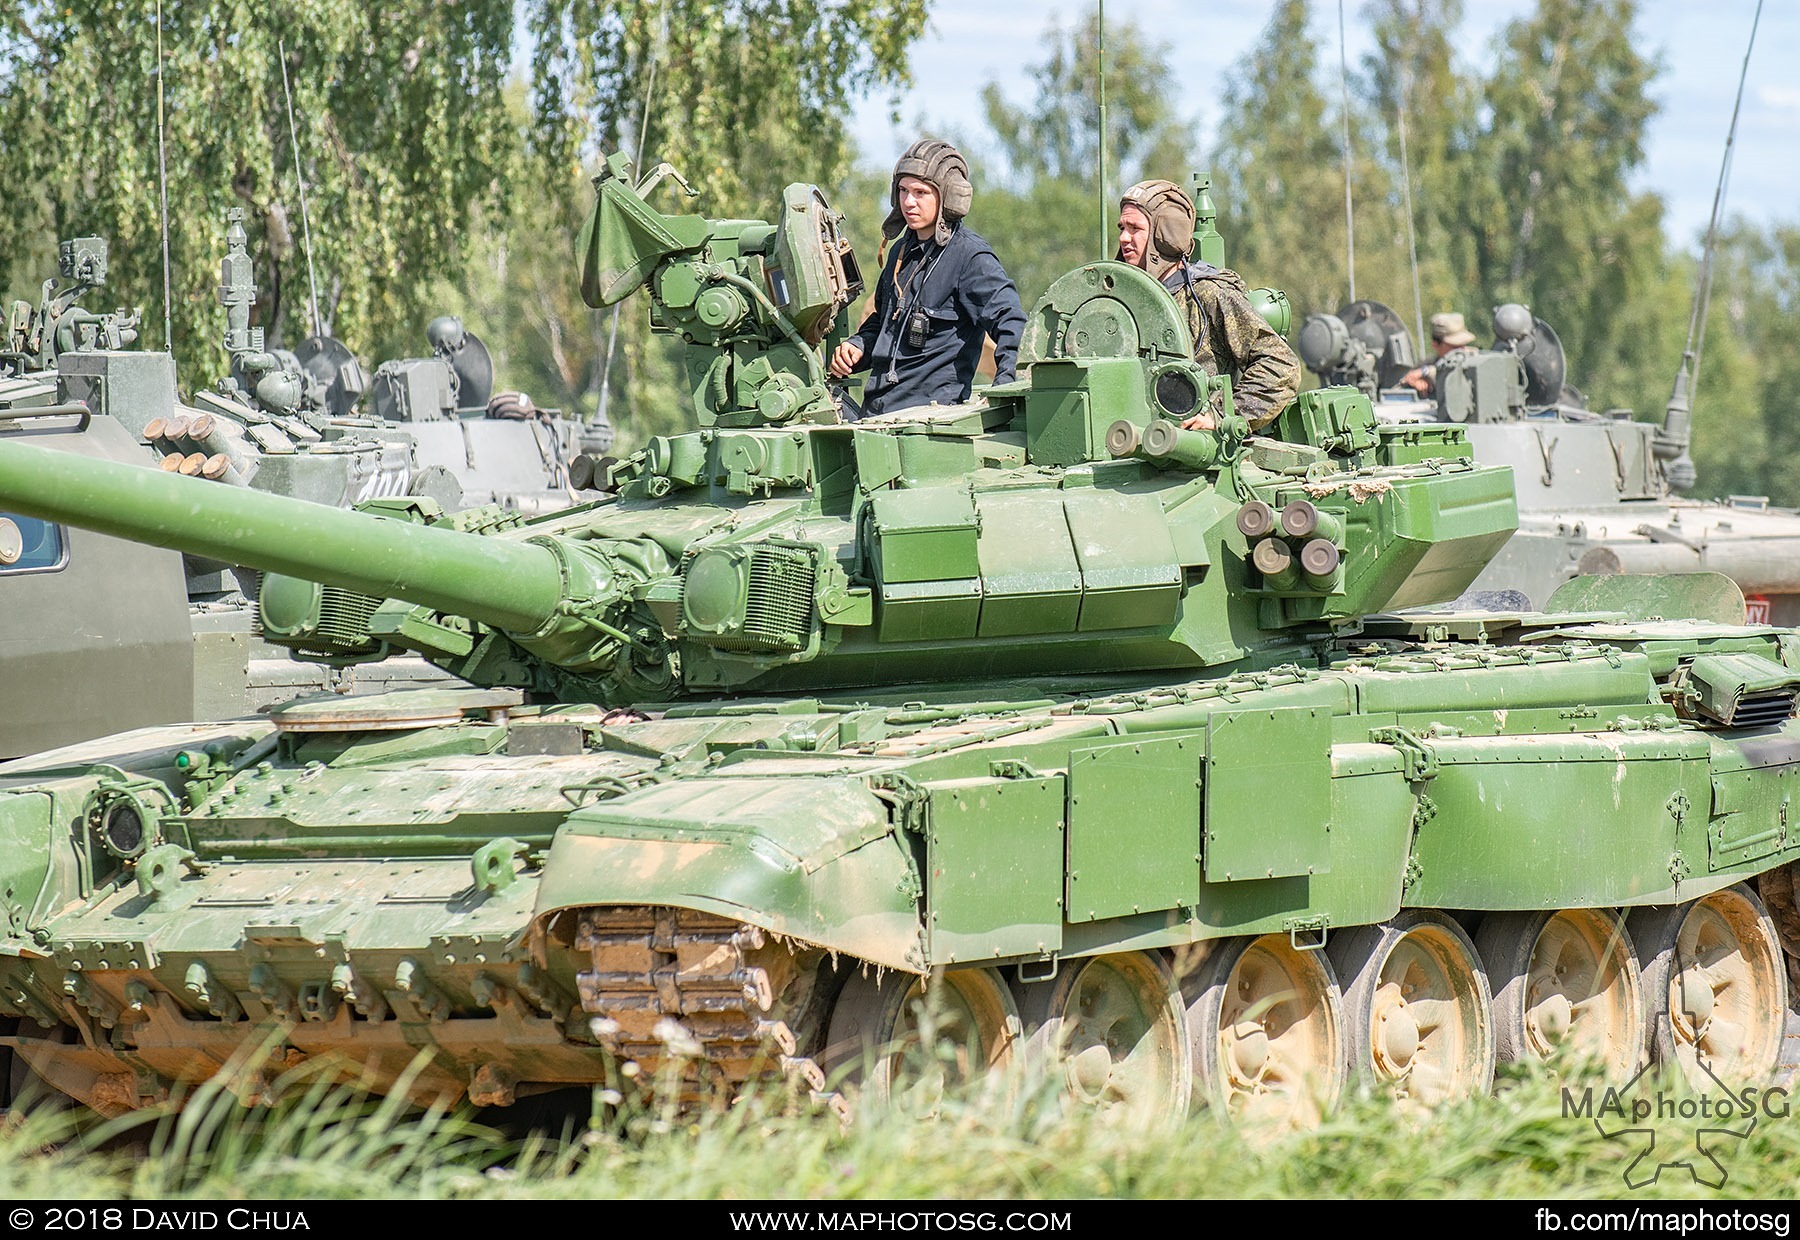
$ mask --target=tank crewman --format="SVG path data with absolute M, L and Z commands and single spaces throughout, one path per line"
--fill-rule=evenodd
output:
M 915 142 L 896 163 L 891 184 L 892 210 L 883 225 L 884 243 L 905 236 L 891 251 L 877 284 L 873 309 L 856 334 L 837 347 L 830 360 L 830 374 L 839 378 L 867 369 L 863 417 L 930 403 L 953 403 L 968 400 L 986 336 L 993 339 L 997 384 L 1012 381 L 1025 320 L 1018 292 L 989 245 L 963 222 L 973 200 L 967 163 L 952 144 L 934 139 Z
M 1192 202 L 1174 183 L 1164 180 L 1148 180 L 1133 186 L 1120 199 L 1118 260 L 1141 268 L 1162 282 L 1185 314 L 1194 346 L 1194 358 L 1209 374 L 1230 376 L 1235 410 L 1246 417 L 1253 432 L 1265 428 L 1298 393 L 1302 364 L 1286 341 L 1260 316 L 1248 300 L 1245 281 L 1235 272 L 1192 260 L 1196 215 Z M 1183 424 L 1190 429 L 1211 429 L 1215 423 L 1212 410 L 1201 410 Z
M 1464 317 L 1461 313 L 1447 312 L 1432 315 L 1430 322 L 1431 343 L 1438 361 L 1408 371 L 1399 381 L 1425 396 L 1435 395 L 1437 368 L 1444 360 L 1474 352 L 1475 335 L 1467 330 Z

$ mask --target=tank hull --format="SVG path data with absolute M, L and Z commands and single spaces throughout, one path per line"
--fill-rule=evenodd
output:
M 8 889 L 40 891 L 0 953 L 0 1012 L 18 1025 L 17 1049 L 38 1076 L 92 1106 L 114 1112 L 166 1099 L 265 1042 L 275 1049 L 256 1089 L 303 1062 L 335 1054 L 380 1088 L 501 1103 L 545 1089 L 671 1070 L 727 1088 L 783 1070 L 834 1102 L 832 1016 L 860 969 L 924 978 L 998 977 L 1013 1005 L 1029 1011 L 1060 971 L 1124 958 L 1157 961 L 1192 994 L 1194 959 L 1256 943 L 1336 942 L 1420 910 L 1453 910 L 1462 925 L 1541 909 L 1615 916 L 1703 899 L 1800 858 L 1781 824 L 1800 759 L 1800 725 L 1701 728 L 1657 703 L 1670 651 L 1751 654 L 1778 663 L 1784 643 L 1772 630 L 1676 622 L 1609 628 L 1603 640 L 1488 618 L 1483 643 L 1407 641 L 1412 621 L 1389 621 L 1390 653 L 1355 659 L 1321 646 L 1313 666 L 1110 691 L 1102 681 L 1047 701 L 1007 701 L 1001 685 L 842 700 L 688 703 L 678 711 L 512 706 L 431 695 L 456 721 L 396 732 L 418 694 L 366 700 L 358 729 L 237 724 L 162 730 L 0 767 L 5 855 L 31 859 Z M 75 899 L 96 813 L 132 778 L 169 790 L 136 800 L 190 856 Z M 180 755 L 215 754 L 198 778 L 183 777 Z

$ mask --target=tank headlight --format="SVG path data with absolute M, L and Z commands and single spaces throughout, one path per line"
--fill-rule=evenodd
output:
M 159 841 L 161 813 L 139 795 L 140 789 L 114 787 L 100 790 L 88 820 L 101 845 L 112 855 L 123 860 L 134 860 Z
M 1154 389 L 1156 402 L 1161 409 L 1173 417 L 1184 420 L 1191 415 L 1200 403 L 1201 393 L 1194 376 L 1178 370 L 1167 370 L 1156 377 Z

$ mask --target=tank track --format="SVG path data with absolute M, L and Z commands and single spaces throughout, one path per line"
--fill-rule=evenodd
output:
M 691 910 L 666 907 L 606 907 L 580 912 L 575 947 L 588 953 L 590 967 L 576 975 L 580 1001 L 595 1040 L 618 1058 L 627 1075 L 654 1080 L 659 1072 L 676 1069 L 688 1090 L 711 1086 L 735 1094 L 743 1085 L 779 1073 L 784 1074 L 809 1096 L 848 1120 L 848 1105 L 840 1095 L 826 1089 L 826 1076 L 814 1057 L 799 1054 L 800 1041 L 787 1020 L 807 1006 L 818 972 L 758 927 Z

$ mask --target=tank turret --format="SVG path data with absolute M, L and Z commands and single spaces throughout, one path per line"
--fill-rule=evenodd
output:
M 1214 668 L 1291 659 L 1295 635 L 1374 612 L 1447 601 L 1464 590 L 1515 525 L 1509 473 L 1471 464 L 1460 427 L 1380 427 L 1365 397 L 1346 388 L 1308 392 L 1280 418 L 1275 438 L 1252 438 L 1230 410 L 1229 384 L 1194 365 L 1185 325 L 1157 283 L 1125 264 L 1094 262 L 1057 281 L 1034 310 L 1021 351 L 1029 376 L 962 405 L 913 409 L 849 425 L 836 423 L 816 346 L 858 286 L 831 213 L 814 187 L 790 187 L 779 225 L 657 215 L 612 163 L 598 182 L 599 204 L 584 236 L 584 288 L 602 302 L 646 288 L 655 325 L 684 337 L 703 427 L 654 440 L 610 472 L 616 497 L 538 520 L 446 516 L 427 503 L 379 501 L 364 513 L 322 513 L 271 497 L 0 445 L 0 492 L 10 509 L 265 570 L 262 629 L 269 639 L 351 660 L 411 649 L 466 680 L 606 703 L 694 693 L 808 690 L 920 679 Z M 1203 404 L 1224 410 L 1219 431 L 1185 431 L 1179 423 Z

